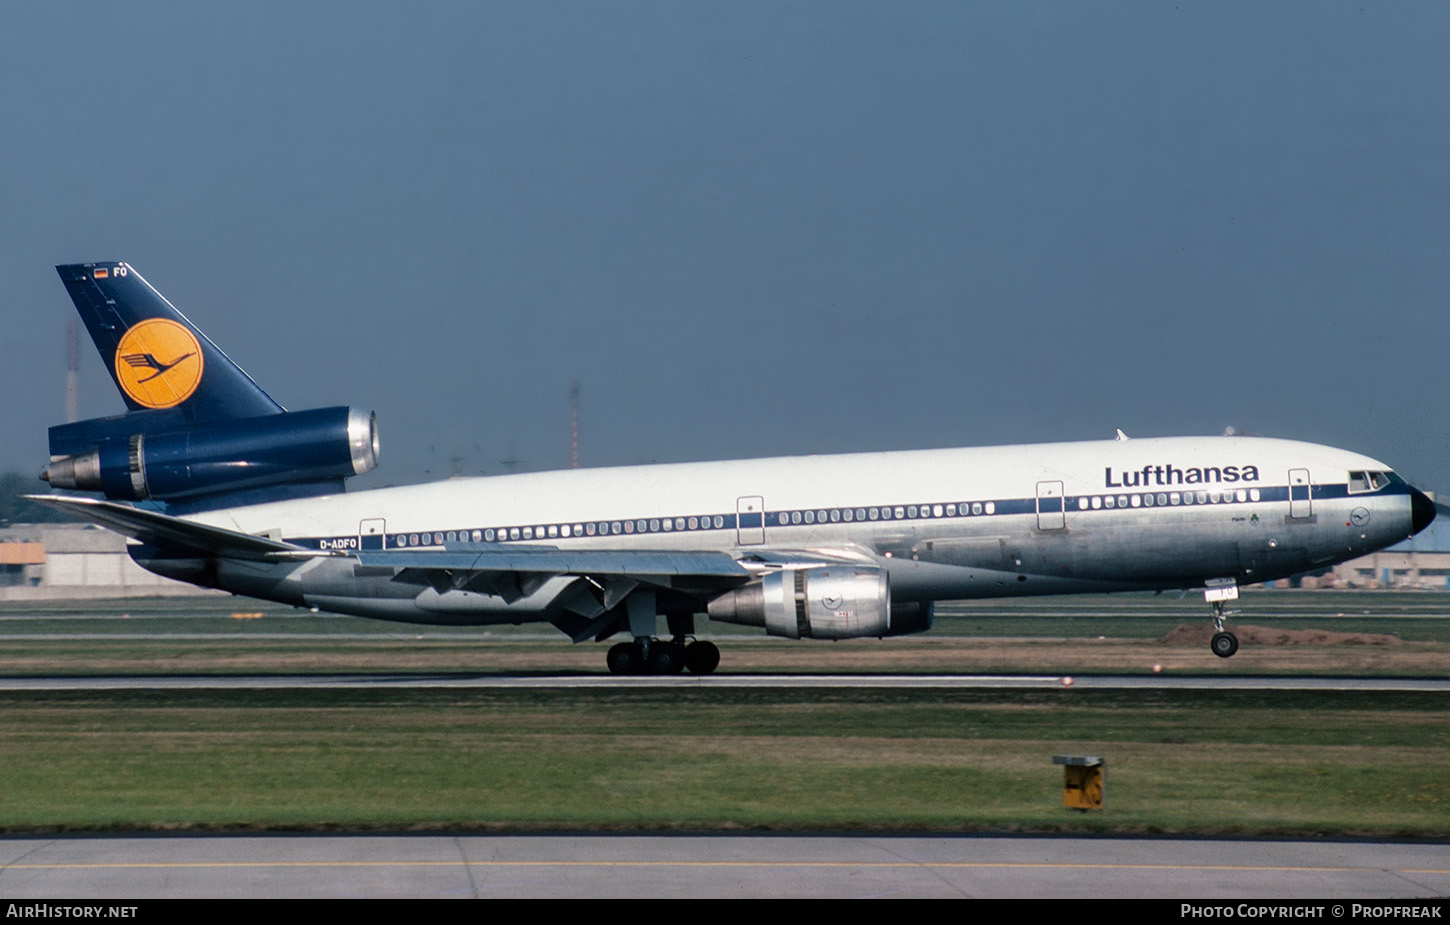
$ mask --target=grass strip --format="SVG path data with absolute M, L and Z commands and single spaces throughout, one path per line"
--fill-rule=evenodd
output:
M 1450 836 L 1450 783 L 1442 773 L 1450 742 L 1450 699 L 1435 694 L 1098 691 L 417 691 L 263 691 L 11 693 L 0 699 L 0 745 L 6 786 L 0 789 L 0 828 L 11 832 L 204 829 L 549 830 L 813 830 L 1016 831 L 1238 835 Z M 1093 753 L 1107 759 L 1106 808 L 1087 813 L 1062 808 L 1061 771 L 1049 762 L 1059 753 Z

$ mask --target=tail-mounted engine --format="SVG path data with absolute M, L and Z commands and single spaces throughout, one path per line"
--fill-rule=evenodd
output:
M 788 637 L 837 639 L 902 635 L 930 629 L 933 605 L 912 603 L 891 605 L 887 572 L 878 567 L 832 566 L 785 568 L 712 600 L 707 607 L 710 619 L 765 628 L 768 634 Z
M 104 492 L 107 498 L 118 500 L 188 501 L 207 496 L 274 486 L 336 481 L 372 470 L 377 464 L 379 445 L 374 413 L 344 406 L 192 425 L 172 431 L 132 433 L 107 437 L 86 451 L 54 458 L 41 477 L 55 487 Z

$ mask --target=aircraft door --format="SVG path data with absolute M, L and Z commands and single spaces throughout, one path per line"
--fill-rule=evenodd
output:
M 1302 519 L 1310 517 L 1312 512 L 1311 489 L 1309 471 L 1305 469 L 1290 469 L 1289 474 L 1289 498 L 1290 506 L 1289 517 L 1296 519 Z
M 1043 481 L 1037 483 L 1037 525 L 1040 530 L 1057 530 L 1065 528 L 1065 516 L 1063 483 L 1059 481 Z
M 385 536 L 386 528 L 384 519 L 367 519 L 360 522 L 358 547 L 362 550 L 381 550 L 385 548 L 386 541 Z
M 759 545 L 764 543 L 764 513 L 763 498 L 759 496 L 745 496 L 737 499 L 737 525 L 739 545 Z

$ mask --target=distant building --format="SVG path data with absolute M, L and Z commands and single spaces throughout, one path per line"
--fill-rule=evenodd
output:
M 0 600 L 49 599 L 143 596 L 206 595 L 220 593 L 157 576 L 137 566 L 126 552 L 126 538 L 97 526 L 82 524 L 23 524 L 0 529 Z
M 1450 590 L 1450 517 L 1442 515 L 1421 533 L 1389 548 L 1339 565 L 1326 576 L 1311 583 L 1307 578 L 1304 586 L 1346 588 L 1408 588 Z

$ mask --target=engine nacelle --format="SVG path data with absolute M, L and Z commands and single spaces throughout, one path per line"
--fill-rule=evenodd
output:
M 56 487 L 101 491 L 110 499 L 181 501 L 218 494 L 274 486 L 339 480 L 369 471 L 377 465 L 379 446 L 375 414 L 344 406 L 197 425 L 173 432 L 136 433 L 105 439 L 89 451 L 54 459 L 41 477 Z
M 711 620 L 763 627 L 771 635 L 799 638 L 837 639 L 891 636 L 924 631 L 930 628 L 933 605 L 912 603 L 891 606 L 887 572 L 875 567 L 836 565 L 783 569 L 712 600 L 707 607 Z

